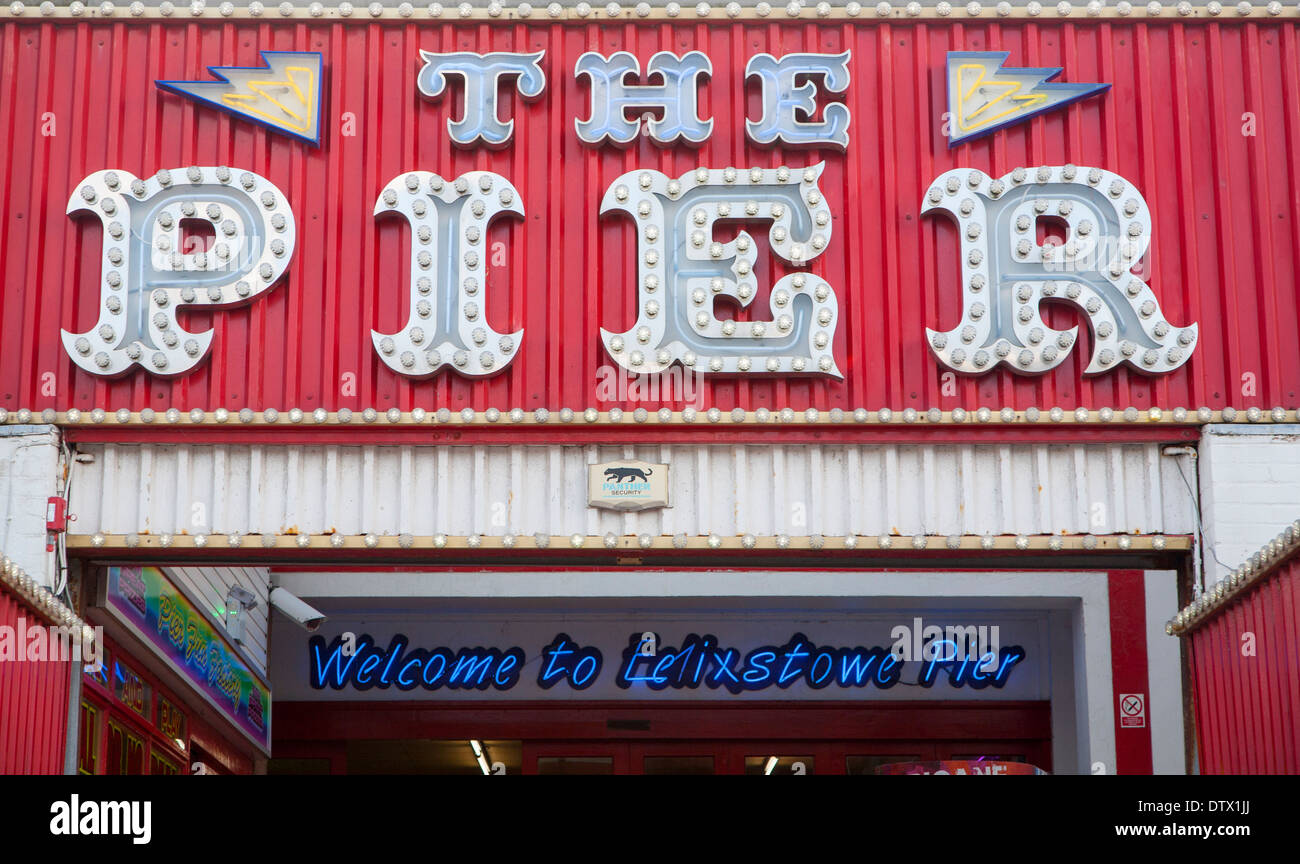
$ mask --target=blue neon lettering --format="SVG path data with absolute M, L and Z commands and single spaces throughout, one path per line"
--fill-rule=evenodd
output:
M 576 689 L 583 688 L 592 681 L 599 667 L 599 664 L 595 656 L 587 655 L 581 658 L 575 665 L 571 679 Z M 589 671 L 583 676 L 582 671 L 584 664 L 589 664 Z
M 792 674 L 790 670 L 791 664 L 798 658 L 810 656 L 807 651 L 798 651 L 799 647 L 804 644 L 802 640 L 796 641 L 797 637 L 790 642 L 793 647 L 788 646 L 784 654 L 786 660 L 781 673 L 777 681 L 778 686 L 784 687 L 788 686 L 791 680 L 797 677 L 804 670 L 796 669 Z
M 730 667 L 737 653 L 736 649 L 727 648 L 723 654 L 713 650 L 713 662 L 716 666 L 716 670 L 710 682 L 710 686 L 715 687 L 721 682 L 724 675 L 729 678 L 737 687 L 740 683 L 739 679 Z M 728 689 L 733 689 L 731 684 L 727 684 Z
M 516 648 L 512 648 L 502 656 L 501 660 L 493 674 L 493 682 L 497 689 L 507 689 L 513 686 L 517 679 L 517 674 L 512 676 L 512 670 L 517 669 L 523 652 Z
M 661 654 L 659 661 L 655 664 L 653 672 L 649 679 L 651 685 L 662 685 L 667 683 L 668 679 L 666 674 L 662 674 L 664 670 L 669 669 L 678 655 L 666 651 Z
M 860 687 L 864 686 L 864 681 L 869 681 L 872 667 L 877 658 L 876 654 L 859 649 L 855 649 L 841 654 L 840 675 L 837 683 L 842 687 L 853 686 Z
M 938 640 L 932 644 L 932 651 L 930 659 L 925 661 L 920 678 L 918 682 L 921 686 L 930 687 L 933 683 L 937 668 L 942 663 L 946 665 L 949 661 L 939 659 L 942 653 L 939 646 L 948 645 L 952 646 L 955 655 L 955 643 L 947 640 Z
M 745 682 L 750 685 L 750 689 L 758 689 L 770 679 L 773 670 L 765 664 L 775 660 L 777 656 L 776 652 L 772 650 L 760 650 L 751 653 L 746 658 L 746 664 L 755 667 L 745 671 L 742 676 Z M 766 658 L 765 662 L 760 662 L 760 658 Z
M 972 682 L 986 682 L 989 676 L 980 675 L 980 669 L 991 661 L 997 659 L 993 653 L 989 652 L 980 657 L 972 670 L 970 676 Z
M 999 668 L 994 677 L 994 687 L 1001 687 L 1006 681 L 1012 666 L 1024 659 L 1025 655 L 1019 648 L 1014 646 L 1002 649 L 1002 659 Z
M 399 635 L 394 637 L 388 649 L 388 660 L 380 674 L 377 684 L 382 688 L 387 688 L 390 684 L 389 675 L 393 664 L 403 652 L 407 643 L 404 637 Z
M 441 686 L 439 680 L 445 672 L 449 659 L 449 653 L 444 649 L 440 649 L 432 654 L 428 659 L 425 664 L 424 672 L 422 674 L 422 680 L 425 686 L 430 689 L 436 689 Z M 438 669 L 431 679 L 429 674 L 435 660 L 438 661 Z
M 412 665 L 417 666 L 421 665 L 422 661 L 420 657 L 414 657 L 406 662 L 400 669 L 396 680 L 399 687 L 404 688 L 409 688 L 415 686 L 416 681 L 410 681 L 406 680 L 407 671 Z
M 708 656 L 708 652 L 710 645 L 708 637 L 705 637 L 702 644 L 691 685 L 693 688 L 698 687 L 702 676 L 705 662 Z
M 342 652 L 343 644 L 342 636 L 336 637 L 328 646 L 329 658 L 322 662 L 321 650 L 327 646 L 322 636 L 313 636 L 310 641 L 313 664 L 309 676 L 309 682 L 314 689 L 323 689 L 327 684 L 334 689 L 342 689 L 351 676 L 352 665 L 368 646 L 371 638 L 367 635 L 363 635 L 357 645 L 357 650 L 345 660 Z M 331 668 L 333 669 L 333 679 L 327 681 Z
M 369 678 L 373 670 L 379 666 L 382 661 L 381 655 L 370 654 L 363 659 L 357 671 L 354 679 L 356 684 L 360 687 L 368 688 L 373 685 Z
M 876 678 L 878 686 L 882 689 L 887 689 L 897 683 L 901 675 L 901 666 L 896 656 L 891 653 L 886 653 L 877 666 Z M 899 675 L 892 674 L 895 667 L 898 667 Z
M 622 668 L 616 681 L 621 686 L 626 687 L 635 681 L 649 681 L 651 676 L 645 675 L 638 675 L 634 674 L 634 668 L 640 662 L 645 661 L 647 665 L 651 658 L 642 656 L 637 652 L 633 652 L 627 659 L 626 666 Z
M 460 677 L 460 687 L 481 687 L 493 661 L 492 654 L 479 654 L 476 650 L 462 649 L 461 654 L 457 656 L 455 665 L 448 679 L 448 686 L 456 686 L 457 678 Z M 477 680 L 472 680 L 477 673 Z M 462 670 L 466 670 L 462 676 Z
M 687 671 L 689 664 L 690 658 L 696 646 L 693 642 L 691 643 L 685 643 L 681 652 L 676 655 L 675 661 L 679 661 L 677 673 L 677 683 L 676 685 L 679 689 L 683 684 L 683 677 Z
M 953 686 L 959 687 L 965 683 L 965 678 L 968 662 L 968 657 L 964 656 L 955 659 L 950 667 L 950 676 Z
M 834 658 L 828 651 L 822 651 L 817 654 L 810 668 L 808 678 L 810 684 L 815 687 L 821 686 L 825 683 L 832 672 L 834 667 Z M 817 673 L 818 665 L 825 659 L 825 670 L 819 677 Z
M 658 655 L 642 656 L 643 641 L 638 633 L 631 636 L 614 682 L 624 690 L 639 680 L 653 690 L 697 688 L 703 680 L 712 690 L 724 685 L 733 694 L 776 686 L 787 688 L 802 678 L 814 690 L 834 683 L 843 688 L 873 685 L 885 690 L 900 682 L 906 665 L 887 648 L 823 648 L 797 632 L 782 647 L 767 645 L 743 655 L 736 649 L 719 646 L 715 636 L 690 633 L 679 648 L 660 646 Z M 526 658 L 524 649 L 468 648 L 408 649 L 407 637 L 397 634 L 386 648 L 378 648 L 369 634 L 362 634 L 352 655 L 345 655 L 342 636 L 328 643 L 320 636 L 309 640 L 309 684 L 315 689 L 354 687 L 358 690 L 395 686 L 405 691 L 421 685 L 426 689 L 511 689 L 517 682 Z M 1000 652 L 962 655 L 955 642 L 940 638 L 930 642 L 915 683 L 931 688 L 943 668 L 953 688 L 1003 687 L 1014 669 L 1027 656 L 1020 646 L 1003 647 Z M 572 689 L 583 690 L 600 679 L 602 656 L 596 647 L 583 647 L 563 633 L 541 651 L 547 662 L 539 665 L 538 685 L 544 690 L 567 679 Z
M 566 640 L 562 640 L 545 652 L 549 655 L 548 664 L 539 682 L 548 682 L 553 678 L 564 674 L 565 668 L 562 664 L 557 670 L 555 666 L 558 657 L 574 653 L 572 649 L 565 649 L 564 645 L 568 644 Z

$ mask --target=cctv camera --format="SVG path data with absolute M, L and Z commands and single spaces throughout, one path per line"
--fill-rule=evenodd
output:
M 274 587 L 270 593 L 269 598 L 270 604 L 308 631 L 316 631 L 328 617 L 322 613 L 282 587 Z
M 239 645 L 244 645 L 246 612 L 257 607 L 258 601 L 255 595 L 246 589 L 236 585 L 231 585 L 228 590 L 225 611 L 225 623 L 228 633 L 233 641 Z

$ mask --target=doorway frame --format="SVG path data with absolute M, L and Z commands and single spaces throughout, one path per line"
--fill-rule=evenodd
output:
M 744 773 L 744 758 L 755 748 L 796 750 L 818 757 L 816 774 L 844 774 L 844 757 L 866 750 L 914 755 L 919 751 L 923 757 L 964 748 L 992 745 L 1024 757 L 1047 772 L 1052 770 L 1051 710 L 1049 702 L 1006 701 L 778 702 L 767 701 L 587 702 L 482 701 L 474 702 L 278 702 L 273 756 L 337 756 L 346 741 L 365 739 L 519 739 L 523 745 L 523 773 L 535 773 L 539 755 L 608 755 L 614 757 L 615 773 L 641 773 L 639 755 L 672 751 L 715 754 L 716 773 Z M 334 757 L 330 770 L 341 774 L 347 766 Z

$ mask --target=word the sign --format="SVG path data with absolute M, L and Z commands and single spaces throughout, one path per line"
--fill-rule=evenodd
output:
M 590 80 L 590 110 L 588 120 L 574 120 L 578 139 L 588 145 L 612 144 L 626 146 L 644 134 L 657 144 L 702 145 L 713 134 L 713 120 L 699 117 L 698 88 L 702 78 L 713 76 L 712 60 L 699 50 L 679 55 L 664 50 L 651 56 L 642 75 L 641 62 L 629 52 L 620 51 L 608 56 L 589 51 L 578 58 L 573 74 Z M 759 80 L 763 112 L 760 119 L 745 122 L 748 138 L 761 145 L 814 146 L 843 150 L 848 146 L 849 109 L 839 102 L 826 105 L 821 121 L 800 120 L 801 116 L 811 117 L 817 110 L 817 87 L 809 78 L 821 76 L 828 91 L 842 94 L 850 85 L 849 51 L 838 54 L 800 53 L 776 58 L 768 54 L 753 55 L 747 63 L 745 77 Z M 448 75 L 464 81 L 464 116 L 459 120 L 448 119 L 448 135 L 456 145 L 500 147 L 510 143 L 514 122 L 499 116 L 498 96 L 501 79 L 514 77 L 517 91 L 526 99 L 538 99 L 547 83 L 541 64 L 545 52 L 476 54 L 470 52 L 440 53 L 420 51 L 425 64 L 416 82 L 421 95 L 438 99 L 446 89 Z M 644 79 L 658 78 L 661 83 L 627 84 L 629 76 Z M 661 116 L 647 120 L 643 133 L 641 115 L 656 110 Z

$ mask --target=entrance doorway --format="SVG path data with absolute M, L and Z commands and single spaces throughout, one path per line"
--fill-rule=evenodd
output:
M 681 775 L 874 775 L 879 766 L 891 763 L 955 759 L 1024 762 L 1041 766 L 1040 747 L 1022 742 L 890 742 L 868 741 L 815 742 L 783 741 L 748 741 L 741 743 L 678 741 L 677 742 L 523 743 L 521 772 L 528 775 L 589 774 Z
M 880 765 L 897 762 L 952 760 L 1025 762 L 1051 771 L 1050 707 L 1047 702 L 741 703 L 656 704 L 646 703 L 314 703 L 279 703 L 270 770 L 277 773 L 476 774 L 873 775 Z

